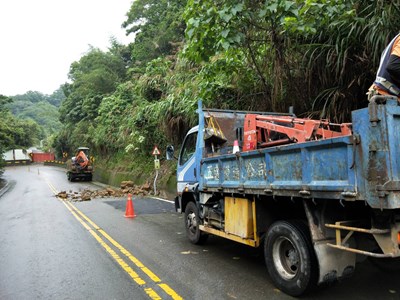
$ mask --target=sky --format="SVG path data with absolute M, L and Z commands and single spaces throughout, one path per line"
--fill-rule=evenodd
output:
M 7 96 L 12 96 L 30 91 L 38 91 L 44 94 L 51 94 L 67 81 L 70 64 L 80 59 L 89 49 L 90 45 L 106 52 L 110 44 L 110 38 L 115 37 L 122 45 L 133 41 L 133 35 L 126 36 L 125 31 L 121 26 L 126 19 L 126 15 L 129 10 L 133 0 L 14 0 L 10 1 L 0 1 L 0 94 Z

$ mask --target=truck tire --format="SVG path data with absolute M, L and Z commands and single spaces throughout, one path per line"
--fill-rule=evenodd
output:
M 205 243 L 208 237 L 208 235 L 200 231 L 199 227 L 200 223 L 199 214 L 198 209 L 195 203 L 191 201 L 186 205 L 185 212 L 185 219 L 184 217 L 185 224 L 186 234 L 191 243 L 196 244 L 201 244 Z
M 299 296 L 309 291 L 316 286 L 318 275 L 318 265 L 315 253 L 312 244 L 308 228 L 302 221 L 277 221 L 269 227 L 264 244 L 264 255 L 267 268 L 271 279 L 278 288 L 287 294 L 294 296 Z
M 67 175 L 68 181 L 73 182 L 75 178 L 74 178 L 73 174 L 69 172 Z
M 73 182 L 77 179 L 76 178 L 73 173 L 70 173 L 69 177 L 70 175 L 70 181 Z

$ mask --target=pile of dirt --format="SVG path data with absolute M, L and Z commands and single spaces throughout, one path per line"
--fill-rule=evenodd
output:
M 140 186 L 134 185 L 132 181 L 124 181 L 120 183 L 120 188 L 113 188 L 109 187 L 105 189 L 96 190 L 92 190 L 86 189 L 79 192 L 68 191 L 63 191 L 59 192 L 56 196 L 63 199 L 73 201 L 89 201 L 92 199 L 100 197 L 100 198 L 111 197 L 123 197 L 128 194 L 144 196 L 150 194 L 151 187 L 149 183 L 146 183 Z

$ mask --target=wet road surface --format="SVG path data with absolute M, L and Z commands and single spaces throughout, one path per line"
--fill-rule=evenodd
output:
M 57 191 L 80 191 L 87 188 L 96 189 L 101 187 L 85 182 L 68 183 L 64 169 L 39 165 L 7 167 L 4 177 L 9 181 L 8 190 L 0 198 L 0 299 L 220 299 L 294 299 L 274 288 L 266 272 L 262 255 L 255 249 L 216 237 L 210 237 L 206 245 L 196 246 L 189 243 L 185 237 L 182 215 L 175 213 L 172 203 L 149 198 L 133 198 L 136 217 L 132 219 L 124 218 L 126 198 L 105 198 L 82 202 L 65 202 L 54 196 Z M 352 278 L 327 288 L 320 289 L 301 299 L 400 299 L 400 273 L 388 273 L 376 268 L 368 260 L 357 265 L 356 272 Z

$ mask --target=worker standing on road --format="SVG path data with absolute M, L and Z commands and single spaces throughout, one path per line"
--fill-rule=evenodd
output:
M 376 94 L 397 96 L 400 101 L 400 32 L 389 44 L 385 49 L 381 57 L 380 63 L 376 78 L 374 82 L 368 91 L 369 99 Z

